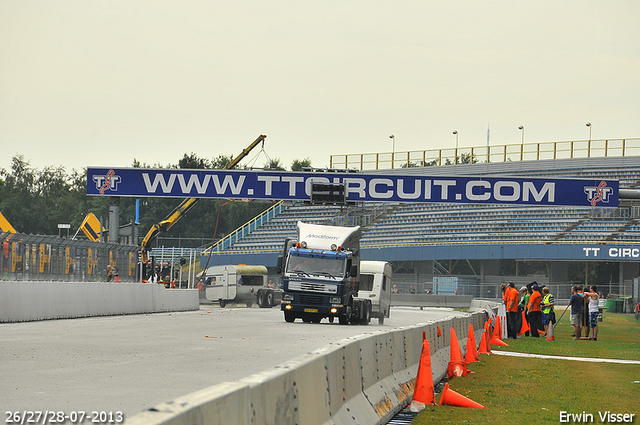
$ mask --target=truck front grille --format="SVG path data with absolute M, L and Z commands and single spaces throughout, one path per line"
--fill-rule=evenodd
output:
M 300 301 L 302 304 L 317 305 L 321 305 L 323 301 L 323 297 L 318 295 L 306 294 L 301 294 L 300 297 Z
M 289 280 L 288 284 L 288 288 L 291 290 L 312 292 L 330 294 L 336 294 L 339 286 L 335 283 L 327 283 L 312 281 L 299 281 Z

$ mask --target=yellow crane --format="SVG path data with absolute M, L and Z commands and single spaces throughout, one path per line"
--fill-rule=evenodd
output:
M 151 249 L 151 244 L 157 237 L 160 232 L 168 231 L 172 227 L 196 204 L 199 198 L 187 198 L 180 203 L 165 219 L 158 223 L 154 224 L 146 235 L 141 244 L 141 259 L 143 263 L 149 260 L 148 254 Z M 241 154 L 227 164 L 223 169 L 230 169 L 235 166 L 250 153 L 251 150 L 266 139 L 267 135 L 260 135 L 256 140 L 243 150 Z
M 3 216 L 1 212 L 0 213 L 0 232 L 3 232 L 16 233 L 16 231 L 6 218 Z

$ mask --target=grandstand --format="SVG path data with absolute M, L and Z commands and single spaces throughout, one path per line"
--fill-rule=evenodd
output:
M 559 296 L 568 295 L 568 266 L 570 262 L 608 261 L 618 264 L 618 274 L 608 282 L 587 282 L 608 286 L 614 293 L 629 293 L 634 281 L 640 274 L 638 250 L 632 250 L 640 247 L 640 204 L 622 200 L 617 208 L 511 206 L 507 205 L 412 203 L 345 206 L 313 206 L 302 203 L 277 204 L 278 214 L 270 210 L 249 224 L 238 230 L 214 247 L 209 264 L 256 263 L 274 267 L 286 237 L 295 237 L 297 220 L 321 224 L 363 225 L 362 259 L 392 261 L 397 282 L 402 286 L 415 285 L 420 291 L 435 288 L 438 281 L 460 282 L 450 287 L 472 295 L 495 295 L 495 286 L 508 280 L 526 284 L 532 280 L 551 285 Z M 619 180 L 621 189 L 640 189 L 640 156 L 579 158 L 403 168 L 390 170 L 367 170 L 367 174 L 443 176 L 504 176 L 600 179 Z M 546 276 L 500 276 L 500 261 L 543 261 L 548 265 Z M 472 274 L 456 275 L 450 272 L 446 262 L 476 261 L 481 264 Z

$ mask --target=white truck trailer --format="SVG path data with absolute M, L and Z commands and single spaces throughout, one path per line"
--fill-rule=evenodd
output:
M 281 299 L 281 291 L 269 285 L 267 267 L 259 265 L 223 265 L 208 267 L 203 278 L 205 283 L 205 295 L 208 300 L 218 302 L 222 308 L 229 302 L 242 303 L 250 307 L 256 302 L 260 308 L 270 308 Z

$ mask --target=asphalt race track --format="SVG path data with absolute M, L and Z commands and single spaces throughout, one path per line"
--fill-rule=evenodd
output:
M 0 324 L 0 405 L 5 418 L 8 411 L 90 411 L 124 412 L 125 418 L 163 402 L 226 381 L 234 381 L 345 338 L 382 329 L 389 329 L 441 319 L 462 314 L 446 309 L 392 308 L 391 315 L 381 327 L 375 319 L 367 326 L 330 324 L 325 319 L 321 324 L 285 323 L 280 310 L 240 307 L 223 309 L 216 306 L 201 306 L 199 311 L 192 312 L 121 316 Z

